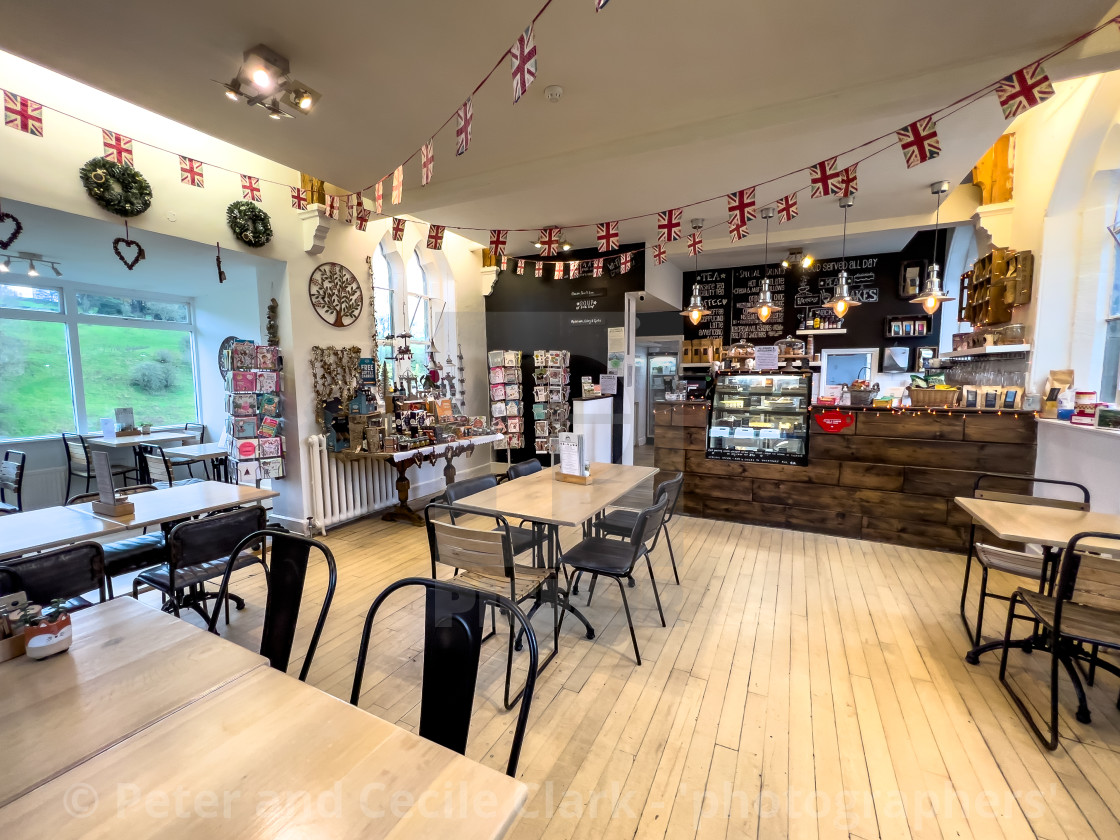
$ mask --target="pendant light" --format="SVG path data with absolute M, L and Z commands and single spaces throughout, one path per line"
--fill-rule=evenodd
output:
M 763 279 L 762 288 L 754 305 L 748 308 L 747 311 L 757 316 L 761 322 L 767 322 L 773 313 L 780 313 L 782 308 L 773 302 L 767 274 L 768 264 L 768 235 L 770 219 L 774 217 L 776 212 L 773 206 L 761 208 L 761 216 L 766 222 L 764 253 Z
M 939 212 L 942 196 L 949 191 L 949 181 L 941 181 L 930 184 L 930 190 L 936 197 L 937 204 L 935 218 L 933 258 L 928 270 L 921 293 L 909 302 L 914 303 L 920 303 L 927 314 L 932 316 L 937 310 L 942 302 L 956 300 L 944 292 L 940 275 L 940 267 L 937 262 L 937 247 L 939 231 Z
M 702 302 L 699 290 L 699 283 L 694 283 L 690 302 L 688 307 L 680 312 L 681 315 L 688 317 L 691 323 L 696 326 L 704 316 L 711 314 L 711 311 L 706 309 Z M 691 222 L 693 230 L 698 231 L 702 230 L 703 224 L 703 219 L 693 219 Z M 698 271 L 698 255 L 699 251 L 697 251 L 694 260 L 694 271 Z
M 838 318 L 843 318 L 851 307 L 857 306 L 862 303 L 852 297 L 848 283 L 848 274 L 846 270 L 846 226 L 848 209 L 854 205 L 854 196 L 844 196 L 839 199 L 839 205 L 844 211 L 841 269 L 838 276 L 836 288 L 832 298 L 823 305 L 832 310 Z

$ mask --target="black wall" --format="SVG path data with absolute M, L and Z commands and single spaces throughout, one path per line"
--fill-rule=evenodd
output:
M 525 256 L 526 270 L 523 276 L 514 272 L 518 258 L 509 258 L 507 271 L 500 272 L 493 291 L 485 300 L 487 349 L 522 350 L 523 391 L 527 385 L 529 398 L 526 402 L 526 448 L 511 453 L 514 463 L 534 456 L 532 416 L 532 351 L 540 349 L 568 350 L 571 355 L 571 395 L 580 397 L 581 377 L 590 375 L 596 383 L 600 374 L 607 372 L 607 328 L 623 326 L 625 293 L 644 289 L 645 278 L 644 251 L 634 253 L 630 271 L 621 275 L 619 251 L 602 254 L 594 248 L 568 252 L 562 259 L 582 261 L 581 277 L 574 280 L 553 278 L 552 264 L 562 257 L 545 258 L 536 253 Z M 603 277 L 591 278 L 593 259 L 605 257 Z M 621 422 L 622 384 L 615 400 L 616 424 Z M 536 261 L 546 263 L 543 277 L 535 278 L 534 271 Z M 625 244 L 620 251 L 642 249 L 644 244 Z M 622 440 L 616 429 L 616 448 L 620 449 Z
M 754 302 L 761 285 L 763 266 L 759 265 L 684 273 L 682 299 L 689 301 L 694 283 L 699 283 L 706 307 L 714 311 L 695 327 L 683 316 L 680 321 L 685 340 L 720 338 L 724 346 L 743 338 L 755 344 L 770 344 L 787 335 L 794 335 L 804 313 L 830 313 L 821 305 L 831 297 L 841 264 L 839 259 L 816 262 L 808 271 L 798 268 L 782 269 L 780 262 L 765 267 L 775 302 L 784 308 L 764 324 L 744 309 Z M 905 263 L 920 262 L 923 277 L 933 250 L 933 231 L 920 231 L 901 252 L 847 256 L 846 265 L 853 294 L 863 302 L 850 310 L 843 323 L 846 335 L 815 335 L 815 349 L 874 346 L 924 346 L 938 344 L 942 309 L 933 316 L 931 335 L 908 338 L 884 338 L 884 319 L 891 316 L 924 316 L 922 308 L 899 296 L 900 274 Z M 945 233 L 939 237 L 939 264 L 944 265 Z

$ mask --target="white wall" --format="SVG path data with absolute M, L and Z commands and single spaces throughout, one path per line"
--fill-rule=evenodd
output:
M 365 233 L 335 221 L 322 254 L 313 257 L 304 251 L 302 222 L 290 204 L 288 185 L 298 185 L 300 173 L 9 55 L 0 53 L 0 87 L 85 120 L 90 124 L 45 109 L 45 137 L 37 138 L 9 129 L 0 130 L 0 159 L 6 162 L 2 196 L 122 225 L 85 195 L 76 172 L 86 160 L 102 154 L 100 126 L 152 144 L 135 146 L 135 165 L 151 182 L 154 195 L 151 210 L 129 222 L 134 236 L 142 241 L 148 231 L 208 245 L 220 242 L 224 255 L 244 251 L 269 260 L 257 266 L 258 289 L 254 303 L 215 283 L 195 300 L 206 321 L 207 342 L 229 325 L 222 316 L 252 305 L 259 324 L 269 297 L 278 299 L 281 348 L 284 358 L 286 478 L 276 484 L 281 496 L 274 504 L 275 512 L 298 524 L 309 514 L 309 496 L 303 480 L 305 455 L 302 440 L 318 431 L 309 372 L 310 348 L 315 344 L 370 348 L 370 325 L 366 310 L 353 326 L 336 330 L 320 320 L 309 305 L 306 283 L 311 271 L 321 262 L 336 261 L 352 269 L 369 296 L 369 281 L 365 260 L 389 227 L 388 219 L 372 222 Z M 471 410 L 481 414 L 485 376 L 484 322 L 476 314 L 481 311 L 480 247 L 449 232 L 441 258 L 455 279 L 456 303 L 470 315 L 459 331 L 468 360 L 468 398 Z M 225 221 L 225 206 L 241 197 L 239 173 L 262 178 L 263 208 L 271 215 L 274 237 L 267 246 L 247 250 L 236 242 Z M 205 167 L 205 190 L 180 184 L 177 154 L 222 165 Z M 410 224 L 400 251 L 408 254 L 426 232 L 426 224 Z M 200 253 L 195 269 L 201 277 L 214 277 L 213 252 Z M 130 279 L 143 280 L 147 266 L 143 262 Z M 264 119 L 261 131 L 284 130 Z M 206 388 L 215 384 L 207 375 Z

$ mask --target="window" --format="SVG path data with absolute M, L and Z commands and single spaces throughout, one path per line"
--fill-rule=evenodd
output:
M 1114 240 L 1114 266 L 1105 325 L 1105 341 L 1103 357 L 1100 397 L 1103 401 L 1111 402 L 1119 398 L 1120 376 L 1120 251 L 1115 250 L 1120 241 L 1120 209 L 1118 209 L 1117 223 L 1108 228 Z
M 164 426 L 198 420 L 195 353 L 191 306 L 186 301 L 79 290 L 70 287 L 52 288 L 0 284 L 0 438 L 14 438 L 99 430 L 99 418 L 113 416 L 113 408 L 131 406 L 138 421 Z
M 372 256 L 372 268 L 373 298 L 376 316 L 376 326 L 378 339 L 377 356 L 380 363 L 392 360 L 394 355 L 394 326 L 395 322 L 393 282 L 392 273 L 389 263 L 385 256 L 383 248 L 379 246 Z
M 428 280 L 418 256 L 414 251 L 406 267 L 408 332 L 412 335 L 409 344 L 412 351 L 411 373 L 420 380 L 429 370 L 428 354 L 431 331 L 432 302 L 429 296 Z

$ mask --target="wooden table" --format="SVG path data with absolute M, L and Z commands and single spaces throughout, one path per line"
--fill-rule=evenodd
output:
M 217 480 L 228 482 L 229 478 L 227 463 L 228 452 L 222 445 L 214 443 L 202 443 L 163 449 L 167 456 L 183 456 L 196 459 L 209 459 Z
M 554 568 L 557 564 L 558 527 L 563 526 L 582 526 L 588 534 L 590 521 L 607 507 L 659 472 L 658 468 L 600 463 L 591 463 L 592 484 L 583 485 L 557 481 L 554 476 L 559 466 L 506 482 L 455 501 L 454 506 L 468 512 L 486 515 L 500 514 L 508 519 L 523 519 L 547 529 L 547 561 Z M 594 629 L 584 615 L 569 603 L 562 601 L 560 605 L 583 624 L 588 638 L 594 638 Z
M 278 492 L 261 488 L 215 481 L 205 481 L 130 495 L 128 499 L 136 507 L 132 514 L 119 517 L 110 517 L 93 513 L 92 503 L 84 503 L 67 508 L 128 528 L 140 528 L 210 512 L 228 509 L 244 504 L 278 496 Z
M 120 598 L 72 614 L 74 640 L 70 651 L 39 662 L 23 656 L 0 664 L 0 749 L 7 758 L 0 763 L 0 805 L 7 804 L 235 678 L 268 664 L 265 658 L 129 598 Z M 15 827 L 8 823 L 4 833 Z
M 1003 540 L 1062 548 L 1078 533 L 1095 531 L 1120 534 L 1120 515 L 1080 511 L 1068 509 L 957 496 L 955 502 L 979 524 Z
M 525 785 L 265 666 L 246 669 L 233 679 L 211 672 L 211 688 L 113 742 L 103 735 L 103 747 L 0 808 L 5 840 L 113 836 L 131 840 L 214 837 L 263 838 L 290 837 L 374 838 L 395 837 L 471 840 L 502 837 L 528 796 Z M 128 638 L 83 631 L 69 653 L 44 663 L 24 662 L 29 678 L 12 692 L 38 691 L 42 667 L 57 663 L 59 673 L 81 670 L 67 660 L 80 656 L 85 641 L 89 663 L 110 659 L 120 667 L 103 669 L 120 696 L 90 696 L 89 710 L 71 709 L 77 731 L 105 729 L 89 718 L 124 718 L 119 703 L 142 703 L 147 681 L 133 659 L 146 649 L 147 638 L 130 645 Z M 183 678 L 204 684 L 197 672 L 231 644 L 149 609 L 159 619 L 179 625 L 183 634 L 201 639 L 189 662 L 177 661 L 165 679 Z M 17 760 L 7 762 L 3 770 L 26 780 L 29 752 L 53 760 L 65 737 L 41 726 L 28 726 Z M 0 665 L 0 692 L 8 687 L 6 664 Z M 105 606 L 134 603 L 124 599 Z M 159 660 L 157 651 L 143 660 Z
M 151 480 L 147 467 L 147 463 L 136 448 L 143 445 L 161 446 L 166 443 L 178 443 L 184 440 L 198 437 L 198 432 L 164 430 L 142 434 L 119 436 L 111 438 L 101 437 L 87 437 L 87 443 L 92 446 L 99 446 L 112 449 L 133 448 L 136 467 L 141 483 L 146 483 Z
M 108 521 L 92 516 L 92 510 L 82 511 L 69 507 L 58 506 L 0 516 L 0 560 L 83 540 L 123 530 L 124 526 L 116 522 Z

